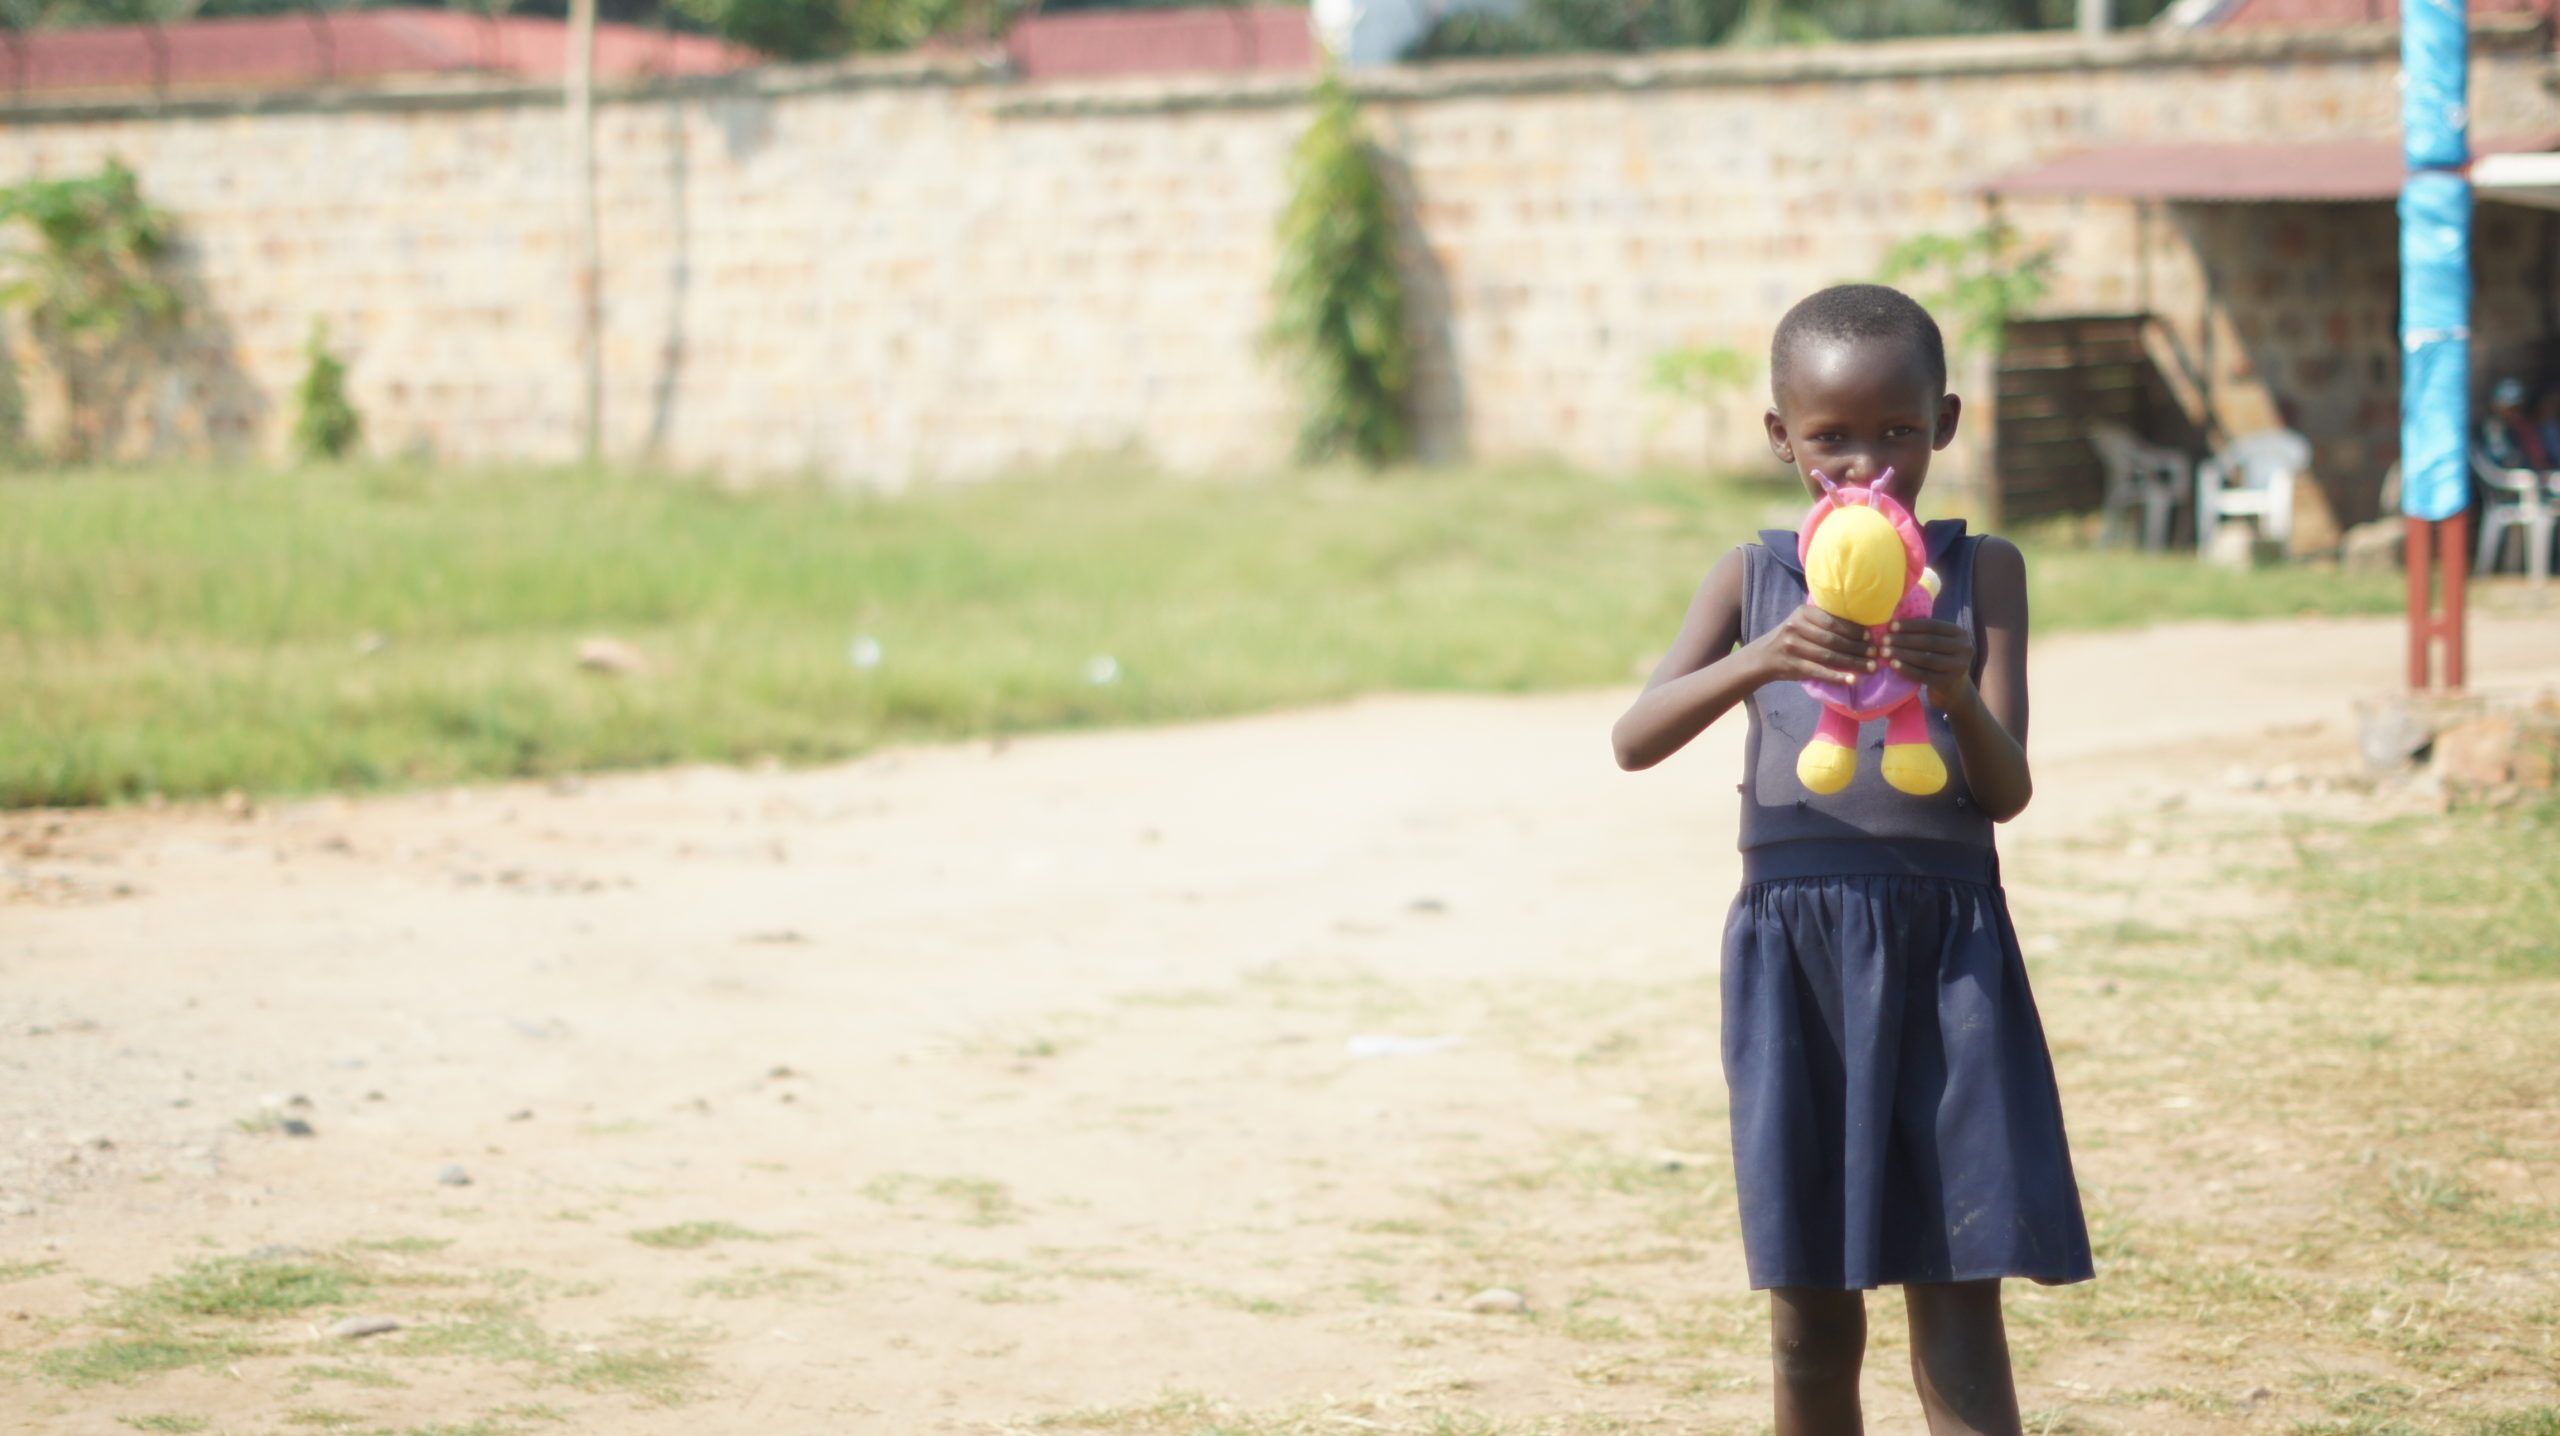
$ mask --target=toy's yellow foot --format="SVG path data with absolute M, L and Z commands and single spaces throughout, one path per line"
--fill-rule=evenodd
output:
M 1840 744 L 1818 738 L 1806 744 L 1799 756 L 1797 774 L 1801 783 L 1813 793 L 1826 796 L 1838 793 L 1850 784 L 1856 769 L 1856 750 Z
M 1925 796 L 1937 793 L 1945 787 L 1948 777 L 1946 766 L 1933 745 L 1924 742 L 1886 745 L 1881 763 L 1881 775 L 1893 788 L 1910 795 Z

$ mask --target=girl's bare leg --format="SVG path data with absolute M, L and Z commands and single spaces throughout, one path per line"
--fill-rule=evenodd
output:
M 1914 1375 L 1931 1436 L 2022 1436 L 2002 1312 L 1998 1279 L 1969 1282 L 1906 1286 Z
M 1804 1288 L 1772 1289 L 1772 1331 L 1776 1394 L 1776 1436 L 1858 1436 L 1863 1431 L 1858 1381 L 1867 1333 L 1863 1292 Z

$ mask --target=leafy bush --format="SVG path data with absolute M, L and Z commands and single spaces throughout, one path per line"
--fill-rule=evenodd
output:
M 1374 467 L 1407 452 L 1411 346 L 1406 326 L 1406 292 L 1397 260 L 1394 209 L 1378 156 L 1364 134 L 1356 104 L 1337 74 L 1328 73 L 1316 92 L 1315 116 L 1291 159 L 1293 195 L 1281 219 L 1272 342 L 1297 360 L 1308 403 L 1299 438 L 1302 456 L 1316 461 L 1347 453 Z
M 1745 388 L 1758 371 L 1758 361 L 1731 346 L 1692 346 L 1663 351 L 1655 356 L 1648 375 L 1649 389 L 1701 406 L 1707 418 L 1709 446 L 1706 454 L 1712 463 L 1719 415 L 1717 401 L 1722 395 Z
M 362 418 L 346 394 L 346 364 L 328 349 L 326 322 L 315 320 L 306 348 L 307 368 L 296 390 L 298 413 L 292 437 L 297 451 L 308 460 L 334 460 L 346 456 L 361 438 Z
M 111 158 L 96 175 L 58 179 L 30 179 L 0 188 L 0 225 L 33 239 L 0 255 L 0 304 L 22 312 L 54 371 L 68 421 L 62 449 L 74 460 L 96 453 L 110 442 L 146 357 L 141 340 L 177 319 L 180 307 L 176 293 L 161 277 L 157 265 L 168 247 L 169 217 L 143 200 L 133 171 Z
M 1936 313 L 1953 321 L 1955 347 L 1962 352 L 1996 348 L 2010 319 L 2031 308 L 2046 293 L 2055 260 L 2051 247 L 2025 248 L 2012 228 L 1996 220 L 1976 230 L 1954 234 L 1925 234 L 1901 241 L 1888 252 L 1879 276 L 1880 283 L 1897 284 L 1916 278 L 1934 281 L 1934 287 L 1915 296 Z

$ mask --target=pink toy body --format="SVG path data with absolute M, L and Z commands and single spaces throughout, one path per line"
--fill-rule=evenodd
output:
M 1801 686 L 1823 706 L 1823 714 L 1799 764 L 1799 775 L 1811 790 L 1827 794 L 1845 787 L 1854 773 L 1860 725 L 1882 717 L 1887 725 L 1883 776 L 1895 789 L 1921 796 L 1939 791 L 1947 781 L 1944 765 L 1930 741 L 1924 695 L 1916 681 L 1885 665 L 1846 684 L 1806 680 Z M 1840 486 L 1816 472 L 1824 492 L 1799 529 L 1799 561 L 1807 567 L 1809 588 L 1814 587 L 1812 562 L 1817 530 L 1837 512 L 1860 507 L 1872 509 L 1890 523 L 1901 550 L 1900 596 L 1886 621 L 1930 617 L 1934 610 L 1934 575 L 1928 572 L 1924 536 L 1909 511 L 1888 489 L 1895 475 L 1889 469 L 1869 487 Z M 1885 623 L 1869 625 L 1870 637 L 1882 640 Z

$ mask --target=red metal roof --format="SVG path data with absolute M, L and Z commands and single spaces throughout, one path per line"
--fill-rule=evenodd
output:
M 1977 189 L 1995 195 L 2081 195 L 2192 201 L 2348 201 L 2393 199 L 2399 192 L 2405 168 L 2398 140 L 2346 140 L 2280 143 L 2148 143 L 2120 145 L 2071 153 L 1984 181 Z M 2474 154 L 2537 152 L 2552 149 L 2558 136 L 2474 140 Z
M 393 9 L 209 19 L 154 28 L 139 25 L 31 32 L 0 48 L 0 82 L 23 92 L 178 90 L 292 87 L 375 82 L 393 77 L 472 73 L 547 79 L 561 75 L 568 45 L 565 21 L 535 17 L 488 18 L 449 10 Z M 599 79 L 624 79 L 652 75 L 716 73 L 759 63 L 761 54 L 719 40 L 616 23 L 597 26 L 596 66 Z
M 1081 12 L 1031 16 L 1012 26 L 1003 44 L 1016 69 L 1027 78 L 1180 72 L 1305 71 L 1315 68 L 1317 51 L 1306 7 L 1272 5 L 1244 7 L 1213 6 L 1181 9 Z

